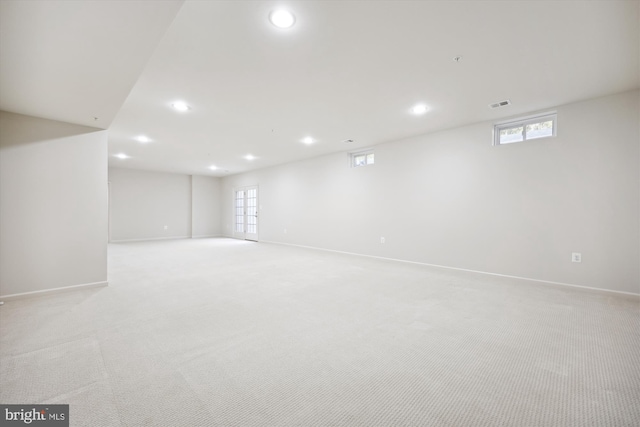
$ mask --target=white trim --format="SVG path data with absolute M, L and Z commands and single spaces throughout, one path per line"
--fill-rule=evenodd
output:
M 54 294 L 78 290 L 102 287 L 108 286 L 108 281 L 104 281 L 100 282 L 96 282 L 84 284 L 49 289 L 8 295 L 0 296 L 0 299 L 4 301 L 33 297 Z
M 112 194 L 111 181 L 108 181 L 108 225 L 107 242 L 111 241 L 112 219 L 112 211 L 111 207 L 112 201 Z
M 192 236 L 175 236 L 171 237 L 159 237 L 149 238 L 135 239 L 113 240 L 109 241 L 109 243 L 116 243 L 137 242 L 151 241 L 164 240 L 189 239 L 192 238 L 190 237 Z
M 349 166 L 352 168 L 356 168 L 366 166 L 374 165 L 376 162 L 370 164 L 366 162 L 366 158 L 369 154 L 373 154 L 375 157 L 374 147 L 370 147 L 356 151 L 348 152 Z M 360 156 L 365 155 L 365 163 L 361 165 L 355 165 L 355 157 Z
M 317 247 L 270 241 L 262 241 L 262 243 L 266 243 L 298 247 L 309 249 L 338 253 L 376 259 L 426 266 L 473 273 L 523 280 L 524 280 L 559 286 L 564 286 L 578 288 L 585 290 L 599 292 L 619 294 L 629 296 L 640 297 L 640 293 L 636 293 L 591 287 L 580 285 L 536 279 L 510 275 L 473 270 L 447 266 L 433 264 L 421 262 L 369 255 L 350 252 L 327 249 Z
M 201 235 L 193 236 L 190 238 L 194 239 L 209 238 L 219 238 L 224 236 L 220 234 L 216 235 Z
M 194 190 L 193 179 L 193 175 L 189 175 L 189 185 L 190 189 L 189 196 L 190 197 L 189 204 L 189 209 L 190 213 L 189 218 L 189 238 L 193 238 L 194 218 L 194 211 L 193 206 L 194 196 L 193 194 Z
M 261 212 L 259 183 L 243 186 L 233 187 L 232 192 L 232 229 L 231 233 L 233 238 L 253 241 L 255 242 L 259 241 Z M 246 201 L 247 197 L 246 192 L 254 187 L 256 190 L 256 229 L 257 231 L 255 240 L 246 238 L 247 234 L 246 229 L 247 228 Z M 240 232 L 236 231 L 237 223 L 236 224 L 237 216 L 236 208 L 237 210 L 236 200 L 238 190 L 239 191 L 245 191 L 245 197 L 243 202 L 244 214 L 243 218 L 244 224 L 244 232 Z M 242 237 L 238 237 L 241 233 Z
M 494 122 L 494 125 L 502 126 L 503 125 L 518 124 L 522 122 L 529 122 L 536 123 L 538 118 L 540 118 L 548 116 L 557 115 L 557 110 L 552 110 L 550 111 L 542 112 L 534 114 L 523 116 L 514 117 L 507 119 L 499 121 Z
M 552 111 L 548 112 L 520 117 L 494 123 L 493 132 L 493 146 L 510 145 L 519 142 L 524 142 L 532 140 L 548 138 L 557 136 L 557 111 Z M 526 138 L 526 126 L 530 124 L 540 123 L 544 121 L 552 121 L 552 134 L 547 136 L 532 138 Z M 522 137 L 522 141 L 515 141 L 504 143 L 500 143 L 500 130 L 515 128 L 518 127 L 523 127 Z

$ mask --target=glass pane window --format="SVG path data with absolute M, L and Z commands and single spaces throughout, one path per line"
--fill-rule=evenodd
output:
M 236 210 L 235 215 L 235 232 L 244 232 L 244 191 L 237 191 L 236 193 L 235 206 Z
M 541 115 L 525 117 L 500 123 L 494 125 L 494 145 L 500 145 L 537 139 L 556 136 L 557 132 L 557 113 L 554 112 Z
M 500 144 L 504 144 L 516 142 L 520 142 L 524 140 L 523 132 L 524 128 L 522 126 L 506 129 L 500 130 Z
M 351 167 L 357 167 L 370 165 L 374 165 L 374 154 L 372 150 L 360 152 L 354 153 L 349 153 L 350 159 L 350 163 Z
M 374 164 L 374 153 L 371 153 L 366 155 L 366 163 L 367 165 Z
M 553 135 L 553 121 L 549 120 L 547 121 L 536 123 L 526 125 L 526 139 L 532 139 L 539 138 L 548 137 Z

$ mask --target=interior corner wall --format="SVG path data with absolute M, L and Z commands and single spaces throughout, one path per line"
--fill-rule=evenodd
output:
M 110 241 L 115 242 L 162 239 L 220 236 L 220 178 L 118 168 L 109 168 L 109 227 Z
M 201 237 L 215 237 L 221 235 L 221 207 L 220 202 L 221 182 L 220 178 L 204 176 L 192 175 L 191 178 L 192 203 L 192 237 L 196 238 Z
M 109 228 L 110 240 L 115 242 L 122 241 L 161 239 L 174 238 L 186 238 L 191 236 L 191 187 L 189 175 L 154 172 L 126 169 L 109 168 Z
M 232 236 L 233 188 L 251 185 L 259 185 L 260 209 L 259 232 L 261 240 L 299 245 L 588 287 L 640 294 L 640 94 L 637 90 L 557 107 L 559 132 L 556 137 L 492 147 L 493 122 L 485 122 L 378 145 L 375 149 L 375 165 L 349 169 L 346 153 L 339 153 L 223 178 L 223 234 Z M 582 263 L 571 262 L 572 252 L 582 253 Z
M 74 286 L 107 283 L 107 131 L 0 111 L 0 296 L 6 296 Z

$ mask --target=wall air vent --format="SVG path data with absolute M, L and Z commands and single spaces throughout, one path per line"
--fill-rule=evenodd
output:
M 503 107 L 509 105 L 510 105 L 510 100 L 506 100 L 491 104 L 488 106 L 492 109 Z

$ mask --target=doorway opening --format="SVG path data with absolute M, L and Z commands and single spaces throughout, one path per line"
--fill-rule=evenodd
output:
M 241 239 L 253 241 L 258 241 L 258 186 L 252 186 L 234 190 L 234 197 L 234 237 Z

